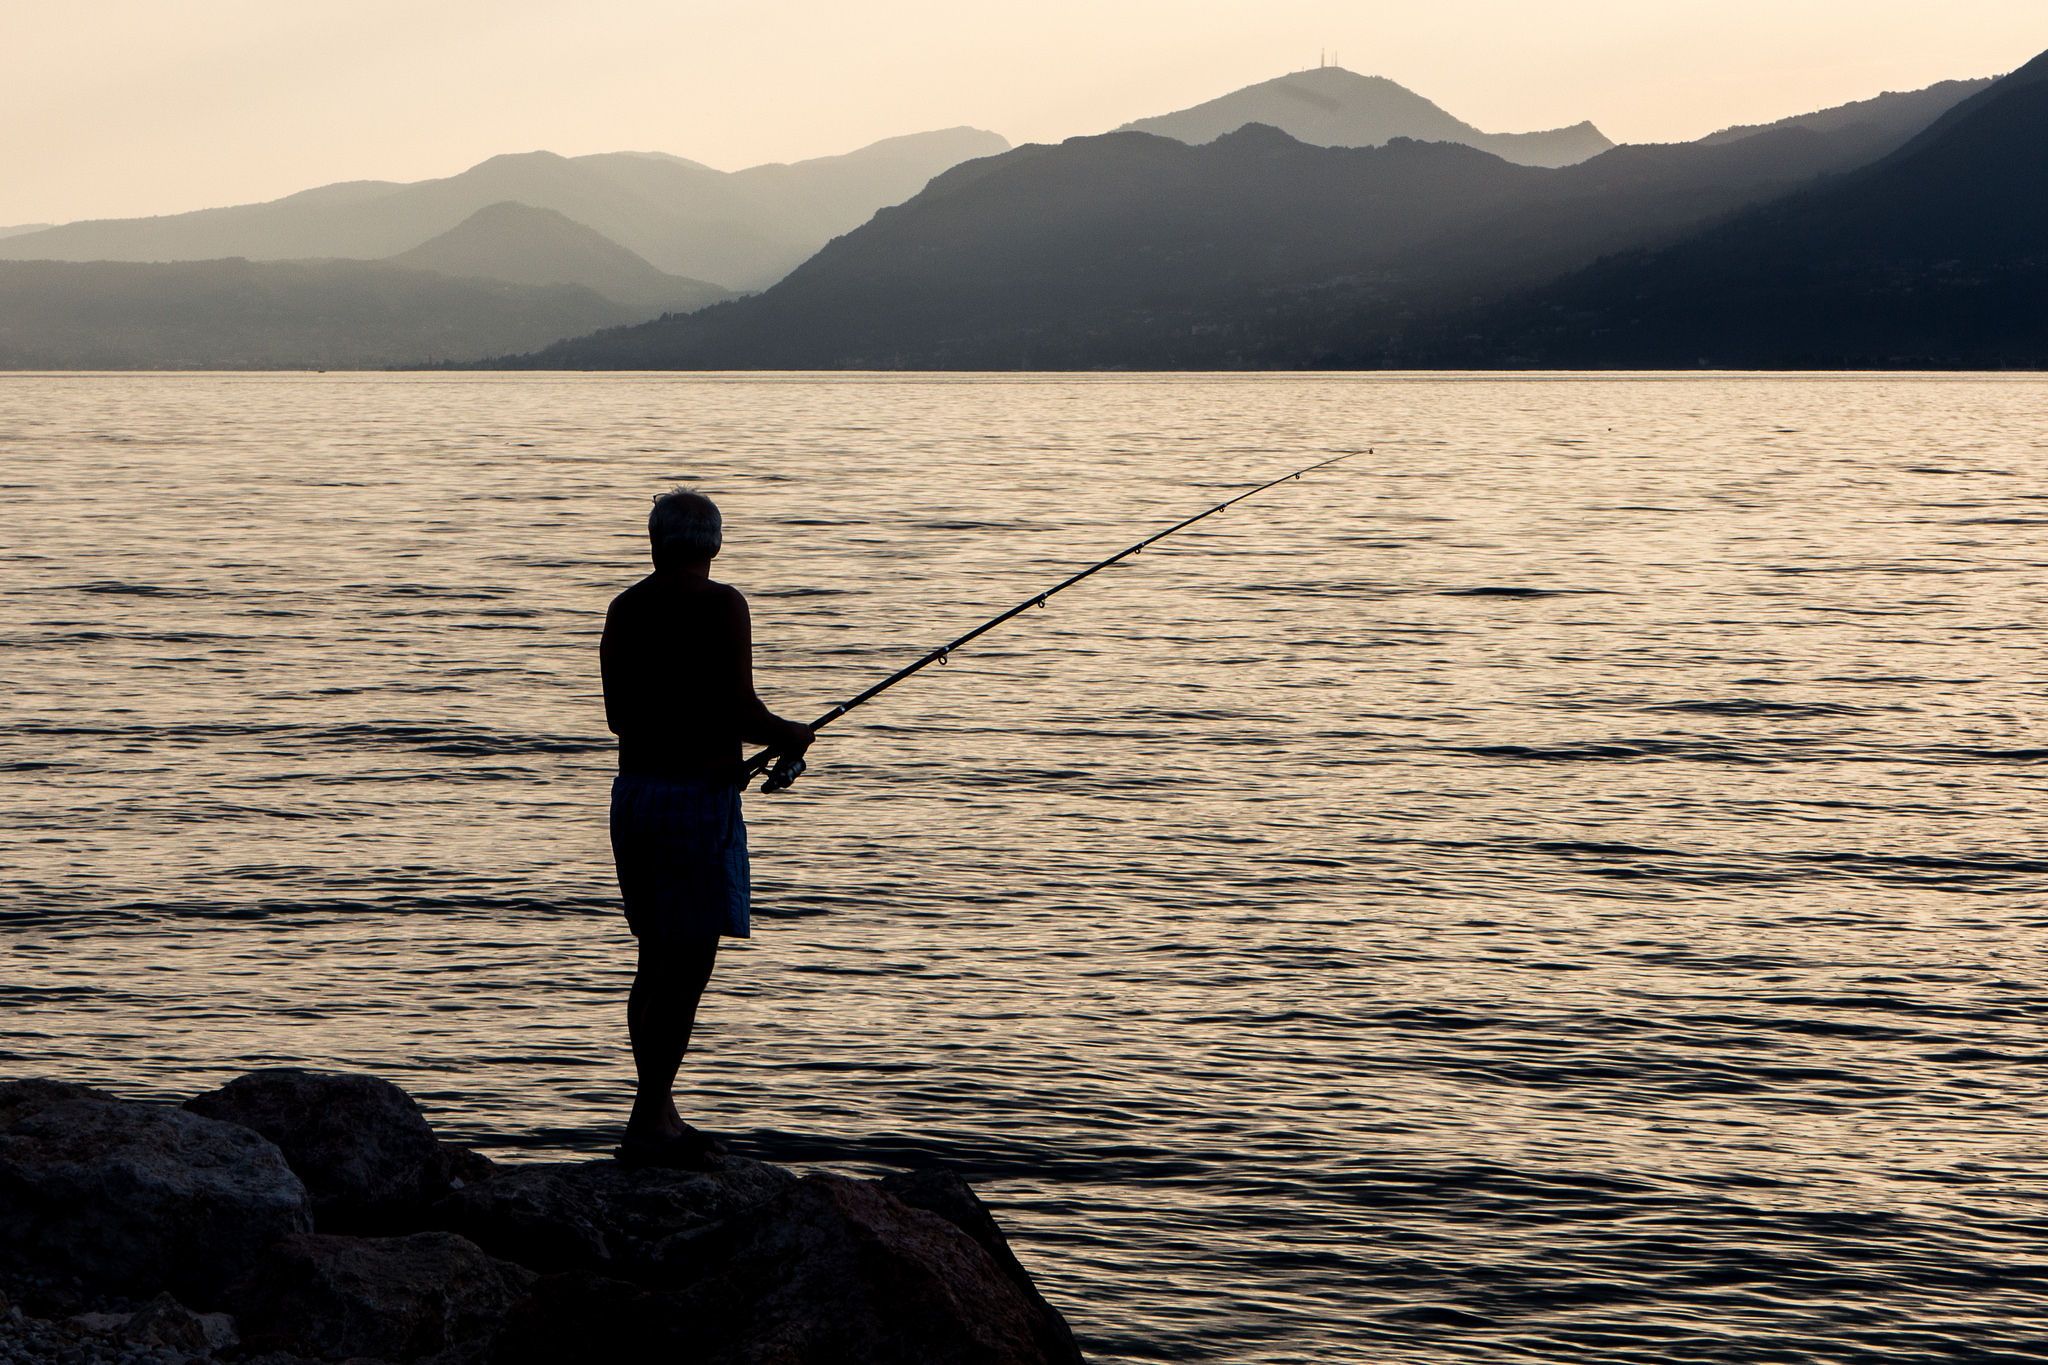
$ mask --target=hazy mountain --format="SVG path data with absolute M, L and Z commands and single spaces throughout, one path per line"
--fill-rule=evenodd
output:
M 0 226 L 0 239 L 47 230 L 52 224 L 25 224 L 27 225 Z
M 348 261 L 254 263 L 242 260 L 180 263 L 0 261 L 0 368 L 305 368 L 370 367 L 468 358 L 543 345 L 550 340 L 642 316 L 580 285 L 518 285 L 480 279 L 459 279 L 385 263 Z
M 1901 145 L 1962 100 L 1991 86 L 1992 78 L 1970 80 L 1947 81 L 1913 92 L 1885 92 L 1873 98 L 1783 119 L 1768 124 L 1730 126 L 1698 140 L 1702 143 L 1732 142 L 1761 132 L 1791 128 L 1803 128 L 1818 132 L 1834 132 L 1862 123 L 1896 137 Z
M 1544 174 L 1459 145 L 1398 141 L 1375 150 L 1309 147 L 1256 124 L 1200 147 L 1142 133 L 1116 133 L 1018 150 L 958 167 L 911 200 L 835 241 L 768 292 L 684 318 L 554 347 L 537 364 L 711 367 L 1009 368 L 1101 363 L 1073 353 L 1070 335 L 1124 334 L 1133 310 L 1177 317 L 1193 300 L 1206 305 L 1285 280 L 1351 270 L 1362 253 L 1419 245 L 1443 224 L 1507 202 L 1519 186 Z
M 1617 251 L 1671 243 L 1721 216 L 1870 160 L 1891 145 L 1891 133 L 1859 123 L 1829 133 L 1791 126 L 1724 143 L 1615 148 L 1582 164 L 1554 169 L 1519 166 L 1468 146 L 1397 139 L 1375 149 L 1314 147 L 1255 124 L 1200 146 L 1128 131 L 1025 148 L 953 168 L 913 199 L 838 239 L 768 292 L 682 317 L 559 344 L 518 364 L 567 367 L 972 368 L 1156 367 L 1315 364 L 1340 348 L 1394 344 L 1421 320 L 1555 278 Z
M 392 264 L 460 276 L 532 285 L 580 284 L 646 319 L 667 312 L 688 312 L 734 296 L 716 285 L 664 273 L 636 254 L 557 212 L 508 201 L 483 207 L 453 229 L 389 260 Z
M 1253 122 L 1281 129 L 1298 141 L 1319 146 L 1376 147 L 1398 137 L 1437 142 L 1452 142 L 1483 149 L 1517 164 L 1556 167 L 1585 160 L 1616 145 L 1589 122 L 1549 131 L 1490 135 L 1458 119 L 1425 98 L 1386 78 L 1360 75 L 1338 67 L 1320 67 L 1300 71 L 1242 89 L 1185 110 L 1128 123 L 1118 130 L 1146 132 L 1192 144 L 1204 144 Z
M 1443 363 L 1758 367 L 2048 367 L 2048 52 L 1955 107 L 1902 148 L 1872 166 L 1757 209 L 1669 249 L 1621 255 L 1502 307 L 1466 315 L 1395 356 Z
M 321 258 L 384 259 L 412 249 L 451 229 L 482 208 L 507 201 L 553 210 L 621 245 L 665 272 L 740 289 L 765 287 L 836 235 L 859 225 L 877 209 L 915 194 L 930 177 L 964 160 L 1003 151 L 1009 144 L 994 133 L 960 128 L 891 139 L 843 156 L 724 173 L 681 158 L 651 153 L 615 153 L 571 158 L 540 152 L 495 157 L 456 176 L 408 184 L 368 181 L 328 185 L 271 202 L 151 218 L 78 222 L 0 240 L 0 259 L 171 261 L 244 257 L 254 260 Z

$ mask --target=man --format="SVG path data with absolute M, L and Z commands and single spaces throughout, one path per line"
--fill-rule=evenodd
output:
M 710 563 L 722 547 L 722 518 L 709 497 L 679 488 L 656 499 L 648 523 L 655 571 L 615 598 L 608 611 L 599 653 L 608 726 L 620 739 L 620 763 L 612 794 L 609 825 L 626 917 L 639 945 L 627 1019 L 639 1086 L 623 1143 L 614 1154 L 628 1164 L 714 1171 L 724 1165 L 725 1146 L 681 1120 L 670 1094 L 722 936 L 750 937 L 749 867 L 737 780 L 744 740 L 765 744 L 779 754 L 800 755 L 812 741 L 809 727 L 773 715 L 757 696 L 752 682 L 750 617 L 742 594 L 710 578 Z

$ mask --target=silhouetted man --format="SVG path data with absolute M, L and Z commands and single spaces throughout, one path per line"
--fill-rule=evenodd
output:
M 612 794 L 610 830 L 626 917 L 638 943 L 638 965 L 627 1016 L 639 1087 L 618 1159 L 633 1164 L 708 1170 L 724 1165 L 724 1146 L 681 1120 L 670 1094 L 722 936 L 750 937 L 749 867 L 737 780 L 744 741 L 760 742 L 783 754 L 800 754 L 812 741 L 809 727 L 773 715 L 756 695 L 752 681 L 750 617 L 739 591 L 710 579 L 710 564 L 722 546 L 721 516 L 709 497 L 679 488 L 656 499 L 648 523 L 655 570 L 610 604 L 600 649 L 608 727 L 620 737 L 620 763 Z

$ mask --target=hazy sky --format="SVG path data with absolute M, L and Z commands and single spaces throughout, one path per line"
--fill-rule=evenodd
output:
M 1334 50 L 1349 69 L 1395 79 L 1487 131 L 1523 131 L 1591 119 L 1618 141 L 1674 140 L 1948 78 L 2003 73 L 2048 47 L 2045 0 L 1432 0 L 1049 0 L 1015 4 L 958 0 L 728 0 L 715 4 L 644 0 L 112 0 L 0 0 L 0 110 L 8 134 L 0 151 L 0 224 L 156 213 L 258 200 L 341 179 L 411 180 L 451 174 L 501 151 L 663 150 L 725 168 L 841 152 L 885 136 L 964 123 L 991 129 L 1021 143 L 1092 133 L 1316 63 L 1319 50 Z

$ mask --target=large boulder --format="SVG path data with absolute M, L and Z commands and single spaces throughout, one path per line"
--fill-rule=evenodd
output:
M 656 1168 L 632 1168 L 611 1160 L 541 1165 L 571 1181 L 595 1201 L 621 1235 L 653 1242 L 677 1232 L 700 1227 L 771 1199 L 795 1184 L 797 1177 L 785 1168 L 741 1156 L 729 1156 L 722 1171 L 694 1172 Z
M 168 1347 L 182 1355 L 229 1348 L 239 1343 L 230 1315 L 224 1313 L 194 1314 L 168 1293 L 162 1293 L 135 1313 L 83 1313 L 70 1318 L 68 1327 L 97 1336 L 110 1337 L 125 1347 L 149 1350 Z
M 542 1276 L 507 1316 L 487 1359 L 488 1365 L 619 1365 L 629 1362 L 701 1362 L 705 1358 L 695 1350 L 694 1324 L 678 1317 L 674 1297 L 586 1270 Z
M 416 1102 L 396 1085 L 369 1075 L 321 1073 L 297 1069 L 274 1069 L 250 1073 L 186 1102 L 187 1111 L 254 1130 L 276 1145 L 312 1194 L 315 1223 L 322 1232 L 364 1234 L 413 1230 L 425 1206 L 447 1190 L 443 1156 L 432 1130 Z
M 934 1167 L 914 1171 L 893 1173 L 881 1179 L 881 1187 L 910 1206 L 939 1215 L 972 1237 L 990 1256 L 992 1261 L 1051 1325 L 1057 1340 L 1048 1343 L 1049 1358 L 1082 1365 L 1083 1358 L 1065 1318 L 1046 1300 L 1010 1246 L 999 1224 L 963 1176 L 951 1168 Z
M 362 1356 L 402 1364 L 471 1345 L 480 1347 L 496 1335 L 509 1309 L 523 1297 L 536 1277 L 532 1272 L 491 1256 L 464 1238 L 441 1231 L 392 1238 L 363 1238 L 319 1234 L 295 1236 L 275 1244 L 226 1295 L 238 1332 L 250 1346 L 283 1341 L 333 1361 Z
M 63 1098 L 30 1106 L 17 1090 L 11 1102 L 17 1115 L 0 1133 L 0 1268 L 75 1276 L 95 1290 L 143 1298 L 167 1289 L 187 1303 L 209 1305 L 228 1282 L 248 1270 L 270 1242 L 312 1229 L 311 1208 L 306 1189 L 274 1145 L 253 1131 L 170 1107 L 91 1098 Z
M 41 1078 L 29 1078 L 0 1082 L 0 1133 L 4 1131 L 16 1121 L 51 1105 L 68 1100 L 93 1100 L 118 1103 L 117 1096 L 80 1084 Z
M 466 1182 L 434 1206 L 426 1216 L 429 1226 L 463 1235 L 493 1254 L 546 1273 L 586 1268 L 612 1277 L 638 1279 L 659 1260 L 662 1243 L 766 1201 L 793 1184 L 797 1178 L 784 1169 L 735 1155 L 721 1172 L 698 1173 L 654 1168 L 632 1169 L 610 1160 L 500 1167 L 481 1182 Z
M 438 1169 L 441 1183 L 453 1190 L 489 1179 L 499 1171 L 499 1165 L 486 1156 L 464 1145 L 443 1141 L 438 1144 Z
M 433 1207 L 429 1215 L 432 1226 L 464 1236 L 491 1254 L 541 1272 L 607 1268 L 612 1259 L 603 1228 L 604 1214 L 578 1183 L 551 1169 L 527 1167 L 502 1171 L 479 1183 L 466 1182 Z
M 1035 1305 L 972 1237 L 938 1214 L 911 1207 L 875 1183 L 814 1173 L 769 1200 L 695 1232 L 674 1236 L 661 1243 L 660 1288 L 646 1290 L 584 1272 L 548 1277 L 511 1313 L 494 1349 L 495 1365 L 594 1365 L 635 1358 L 683 1358 L 706 1365 L 1047 1365 L 1071 1361 L 1071 1343 L 1056 1315 Z

